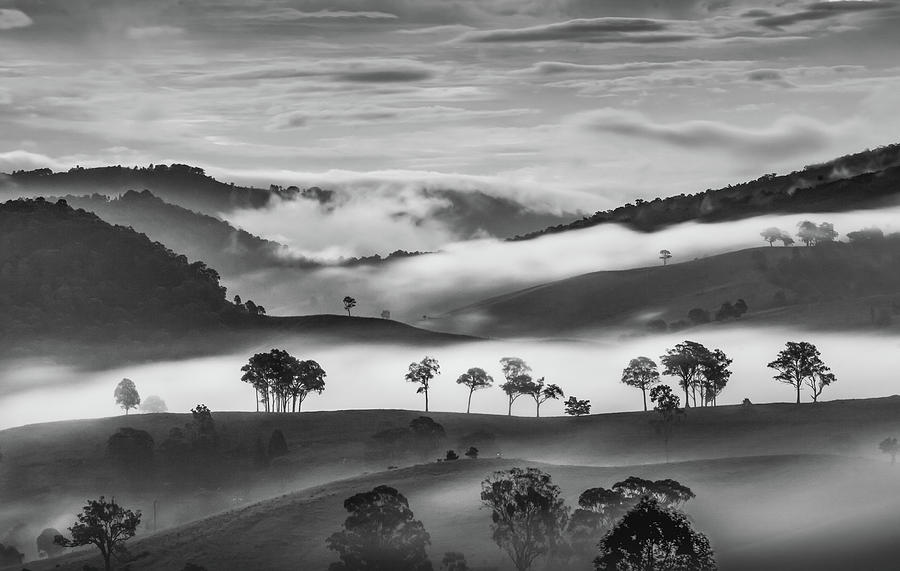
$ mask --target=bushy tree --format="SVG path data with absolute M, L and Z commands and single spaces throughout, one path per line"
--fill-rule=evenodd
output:
M 631 476 L 624 480 L 616 483 L 611 488 L 627 500 L 637 500 L 644 497 L 654 498 L 663 508 L 679 508 L 688 501 L 696 497 L 690 488 L 675 480 L 665 479 L 653 481 Z
M 136 408 L 141 403 L 141 399 L 134 383 L 131 379 L 125 378 L 117 384 L 114 394 L 116 404 L 123 408 L 127 416 L 129 409 Z
M 658 501 L 652 498 L 644 498 L 618 522 L 615 526 L 600 542 L 600 553 L 594 561 L 595 569 L 605 571 L 713 571 L 717 568 L 710 544 L 706 536 L 694 530 L 685 516 L 677 511 L 661 507 Z
M 168 411 L 167 406 L 164 400 L 160 397 L 156 395 L 150 395 L 144 399 L 140 406 L 140 410 L 144 413 L 163 413 Z
M 459 455 L 453 450 L 448 450 L 446 453 L 444 460 L 447 461 L 454 461 L 459 459 Z
M 565 414 L 575 416 L 589 415 L 591 410 L 590 400 L 579 400 L 574 396 L 570 396 L 564 403 Z
M 532 383 L 532 385 L 529 390 L 528 395 L 532 397 L 536 404 L 536 417 L 540 418 L 540 406 L 545 402 L 552 399 L 557 400 L 565 396 L 562 390 L 558 385 L 552 384 L 545 384 L 545 379 L 543 377 Z
M 791 385 L 796 389 L 796 403 L 800 404 L 800 391 L 804 384 L 810 388 L 813 402 L 817 401 L 824 388 L 835 382 L 835 377 L 821 359 L 820 351 L 813 344 L 806 342 L 787 342 L 785 348 L 780 351 L 776 359 L 766 366 L 779 372 L 773 377 L 777 381 Z
M 670 251 L 664 249 L 659 251 L 659 257 L 663 262 L 664 267 L 667 263 L 668 259 L 671 259 L 673 255 Z
M 798 230 L 797 235 L 804 244 L 808 246 L 818 245 L 827 242 L 832 242 L 839 236 L 831 223 L 822 223 L 818 225 L 808 220 L 805 220 L 798 223 Z
M 405 377 L 408 382 L 419 384 L 417 391 L 418 394 L 424 394 L 425 400 L 425 412 L 429 412 L 429 402 L 428 391 L 432 380 L 436 375 L 440 374 L 440 365 L 435 357 L 426 356 L 419 362 L 414 362 L 409 365 L 408 371 Z
M 685 407 L 689 406 L 692 398 L 694 406 L 697 406 L 698 392 L 701 406 L 709 404 L 715 404 L 717 397 L 728 383 L 731 373 L 728 367 L 732 361 L 719 349 L 711 350 L 699 343 L 687 341 L 678 344 L 661 357 L 661 361 L 664 367 L 663 374 L 679 377 L 679 384 L 684 391 L 685 397 Z
M 481 501 L 491 512 L 493 538 L 500 548 L 507 552 L 517 571 L 529 570 L 536 559 L 554 551 L 562 541 L 562 534 L 568 520 L 568 509 L 560 495 L 560 489 L 552 483 L 550 475 L 534 468 L 513 468 L 507 471 L 496 472 L 482 482 Z
M 649 388 L 659 383 L 659 372 L 656 364 L 653 360 L 643 356 L 641 356 L 630 360 L 629 364 L 623 371 L 621 381 L 627 385 L 642 390 L 644 411 L 647 411 L 647 392 Z
M 895 464 L 897 454 L 900 450 L 900 446 L 896 437 L 888 437 L 879 443 L 879 448 L 881 452 L 890 455 L 891 459 L 891 465 Z
M 626 513 L 630 505 L 621 492 L 598 487 L 586 490 L 579 496 L 578 507 L 573 513 L 569 523 L 568 530 L 570 544 L 575 561 L 572 567 L 586 567 L 593 556 L 598 537 L 602 537 L 622 515 Z
M 534 383 L 530 374 L 532 369 L 521 358 L 513 357 L 505 357 L 500 360 L 502 372 L 507 381 L 500 386 L 508 398 L 508 415 L 511 415 L 511 410 L 515 400 L 524 395 L 529 394 L 533 387 Z
M 409 426 L 409 431 L 413 442 L 413 446 L 423 454 L 429 454 L 435 450 L 447 436 L 444 427 L 439 423 L 435 422 L 432 418 L 425 416 L 420 416 L 410 421 Z
M 708 323 L 710 322 L 710 315 L 708 311 L 704 309 L 700 308 L 692 308 L 688 313 L 688 318 L 692 323 L 696 325 Z
M 349 514 L 344 522 L 342 530 L 334 533 L 326 541 L 328 549 L 337 552 L 340 561 L 329 565 L 329 571 L 432 571 L 432 565 L 425 550 L 430 543 L 430 537 L 421 522 L 415 519 L 406 497 L 394 488 L 382 485 L 369 492 L 358 493 L 345 500 L 344 507 Z
M 776 227 L 770 227 L 760 233 L 764 240 L 768 242 L 770 246 L 774 246 L 774 242 L 781 240 L 787 233 Z
M 876 227 L 872 227 L 847 233 L 847 238 L 851 244 L 864 243 L 869 243 L 883 240 L 885 236 L 883 231 Z
M 456 382 L 467 387 L 469 390 L 466 413 L 470 413 L 471 401 L 473 393 L 477 390 L 489 388 L 493 383 L 493 378 L 486 373 L 484 369 L 475 367 L 476 368 L 469 368 L 467 372 L 460 375 Z
M 343 305 L 345 311 L 347 311 L 348 316 L 351 316 L 351 310 L 357 305 L 357 301 L 353 297 L 349 296 L 345 296 L 342 301 Z
M 128 471 L 132 477 L 139 476 L 146 476 L 153 467 L 155 441 L 147 431 L 135 429 L 128 427 L 122 427 L 109 437 L 107 444 L 107 455 L 115 464 Z
M 464 454 L 467 457 L 471 459 L 477 459 L 479 454 L 479 449 L 473 446 L 470 446 L 466 451 Z
M 55 538 L 56 543 L 64 547 L 78 547 L 88 545 L 94 545 L 100 552 L 103 558 L 106 571 L 111 570 L 111 557 L 125 554 L 124 542 L 134 536 L 141 519 L 141 512 L 128 510 L 117 504 L 115 500 L 107 501 L 103 495 L 97 500 L 88 500 L 81 513 L 77 515 L 77 521 L 73 526 L 68 528 L 72 538 L 68 539 L 60 535 Z

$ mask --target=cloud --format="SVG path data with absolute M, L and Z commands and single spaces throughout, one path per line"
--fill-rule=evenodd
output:
M 768 127 L 762 128 L 741 127 L 719 122 L 704 120 L 696 120 L 662 124 L 652 120 L 642 114 L 611 109 L 604 109 L 582 114 L 575 119 L 583 128 L 592 131 L 663 143 L 685 149 L 702 149 L 724 151 L 738 155 L 772 159 L 824 149 L 833 141 L 839 128 L 803 117 L 792 116 L 781 118 Z
M 757 69 L 749 71 L 746 75 L 746 78 L 752 82 L 760 82 L 787 88 L 795 87 L 796 86 L 787 79 L 782 71 L 774 69 Z
M 400 58 L 374 58 L 338 59 L 297 64 L 291 63 L 254 66 L 234 71 L 203 74 L 189 78 L 189 83 L 210 84 L 249 81 L 291 79 L 310 77 L 320 77 L 342 82 L 363 83 L 408 83 L 424 81 L 435 77 L 441 68 L 425 64 L 414 59 Z
M 138 40 L 143 40 L 161 38 L 177 37 L 184 34 L 184 29 L 172 26 L 167 26 L 130 27 L 126 31 L 126 35 L 129 39 Z
M 393 69 L 371 70 L 349 71 L 341 73 L 335 75 L 334 78 L 340 81 L 344 81 L 366 83 L 383 83 L 412 82 L 423 81 L 431 78 L 435 75 L 432 70 L 422 68 L 418 69 Z
M 55 170 L 65 169 L 69 167 L 69 164 L 57 160 L 45 155 L 20 149 L 4 152 L 0 152 L 0 173 L 9 173 L 15 170 L 31 170 L 41 168 L 51 168 Z
M 744 62 L 702 60 L 694 59 L 692 60 L 684 60 L 664 62 L 643 62 L 639 61 L 611 64 L 584 64 L 569 62 L 547 61 L 536 63 L 530 67 L 515 71 L 518 74 L 557 75 L 572 73 L 619 73 L 646 72 L 666 70 L 691 69 L 695 68 L 736 64 Z
M 272 130 L 300 128 L 319 122 L 347 125 L 373 123 L 389 121 L 393 123 L 404 123 L 438 121 L 458 121 L 482 118 L 513 117 L 536 113 L 531 109 L 514 109 L 476 110 L 439 105 L 409 107 L 367 105 L 349 108 L 337 109 L 313 109 L 292 111 L 274 116 L 268 126 Z
M 697 36 L 693 34 L 670 32 L 672 24 L 668 21 L 632 18 L 594 18 L 590 19 L 580 19 L 516 29 L 499 29 L 467 32 L 458 37 L 458 41 L 481 43 L 538 42 L 558 41 L 592 43 L 655 43 L 678 42 L 693 39 Z
M 269 21 L 323 20 L 332 19 L 344 20 L 349 19 L 383 20 L 398 19 L 397 15 L 391 13 L 376 11 L 360 11 L 324 9 L 316 11 L 304 11 L 293 8 L 281 8 L 263 12 L 257 15 L 258 19 Z
M 16 9 L 0 9 L 0 31 L 28 27 L 32 25 L 33 21 L 28 15 L 21 11 Z
M 896 3 L 873 0 L 836 0 L 838 1 L 822 2 L 809 4 L 803 9 L 798 11 L 774 15 L 752 11 L 746 14 L 752 17 L 758 17 L 755 21 L 757 25 L 769 28 L 779 28 L 809 21 L 814 21 L 827 19 L 850 13 L 892 9 L 898 8 Z

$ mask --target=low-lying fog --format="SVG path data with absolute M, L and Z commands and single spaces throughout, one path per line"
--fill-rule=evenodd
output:
M 521 242 L 508 242 L 486 239 L 447 244 L 439 253 L 404 259 L 373 267 L 330 268 L 316 271 L 288 269 L 271 270 L 223 280 L 229 291 L 263 304 L 270 314 L 281 315 L 340 312 L 340 299 L 349 294 L 358 300 L 357 315 L 378 316 L 386 308 L 397 320 L 412 322 L 424 315 L 434 316 L 488 297 L 535 285 L 595 271 L 625 269 L 659 264 L 658 253 L 662 248 L 671 251 L 673 263 L 750 247 L 766 246 L 759 233 L 772 225 L 794 234 L 800 221 L 831 222 L 844 240 L 847 232 L 876 226 L 888 233 L 900 230 L 900 207 L 840 213 L 795 214 L 759 217 L 744 220 L 712 224 L 686 223 L 653 233 L 636 232 L 617 225 L 602 225 Z M 290 216 L 294 211 L 269 211 L 273 223 L 281 216 Z M 317 228 L 300 219 L 293 222 L 299 230 Z M 352 227 L 344 226 L 342 232 L 350 238 L 357 235 Z M 410 244 L 409 250 L 417 250 L 416 244 Z
M 592 413 L 637 410 L 641 407 L 641 392 L 620 383 L 621 371 L 632 357 L 647 355 L 657 361 L 666 349 L 687 338 L 724 350 L 733 360 L 731 381 L 719 399 L 719 404 L 736 404 L 749 397 L 753 402 L 794 401 L 793 387 L 775 382 L 766 366 L 789 339 L 814 342 L 837 377 L 837 383 L 825 390 L 822 400 L 887 396 L 900 392 L 896 371 L 900 369 L 900 338 L 864 334 L 800 333 L 774 328 L 711 329 L 606 342 L 561 341 L 487 342 L 423 348 L 370 345 L 312 346 L 308 342 L 288 341 L 282 346 L 299 358 L 317 360 L 328 373 L 325 393 L 309 397 L 302 410 L 369 409 L 381 408 L 422 409 L 425 401 L 404 378 L 409 363 L 428 354 L 438 358 L 443 372 L 432 383 L 430 398 L 431 410 L 464 412 L 468 392 L 454 380 L 469 367 L 483 367 L 494 377 L 495 387 L 474 394 L 472 412 L 506 414 L 506 395 L 496 386 L 503 382 L 498 360 L 508 356 L 520 356 L 532 366 L 535 376 L 560 385 L 566 394 L 592 400 Z M 0 429 L 36 422 L 122 414 L 113 401 L 114 386 L 125 376 L 133 380 L 142 396 L 159 395 L 173 412 L 186 412 L 200 402 L 215 410 L 255 410 L 254 391 L 239 378 L 250 353 L 219 357 L 142 365 L 92 373 L 77 372 L 60 367 L 33 363 L 10 364 L 1 372 L 8 392 L 0 401 Z M 515 415 L 534 416 L 534 402 L 521 397 L 512 409 Z M 563 403 L 551 401 L 542 406 L 542 416 L 563 414 Z M 674 378 L 664 378 L 672 387 L 677 386 Z M 803 402 L 810 401 L 804 390 Z

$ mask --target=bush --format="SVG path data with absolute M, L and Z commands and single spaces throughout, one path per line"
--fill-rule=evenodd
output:
M 463 454 L 467 457 L 471 459 L 477 459 L 478 457 L 479 452 L 477 448 L 473 446 L 468 448 L 468 450 Z
M 269 440 L 268 449 L 268 457 L 273 458 L 285 455 L 288 453 L 288 448 L 286 440 L 282 431 L 277 429 L 272 432 Z
M 445 460 L 448 461 L 454 461 L 459 459 L 459 457 L 457 453 L 453 450 L 448 450 L 446 453 Z

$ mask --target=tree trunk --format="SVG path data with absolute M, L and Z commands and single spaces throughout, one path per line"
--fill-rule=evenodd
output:
M 796 386 L 796 404 L 800 405 L 800 396 L 801 386 L 799 382 Z
M 424 391 L 425 399 L 425 412 L 429 412 L 429 405 L 428 392 L 426 387 Z
M 642 386 L 643 400 L 643 404 L 644 410 L 646 413 L 647 409 L 647 401 L 646 388 Z
M 470 392 L 468 397 L 467 408 L 467 414 L 471 413 L 470 412 L 471 400 L 474 389 L 470 389 Z
M 538 401 L 536 401 L 536 418 L 540 418 L 540 407 L 541 403 Z

